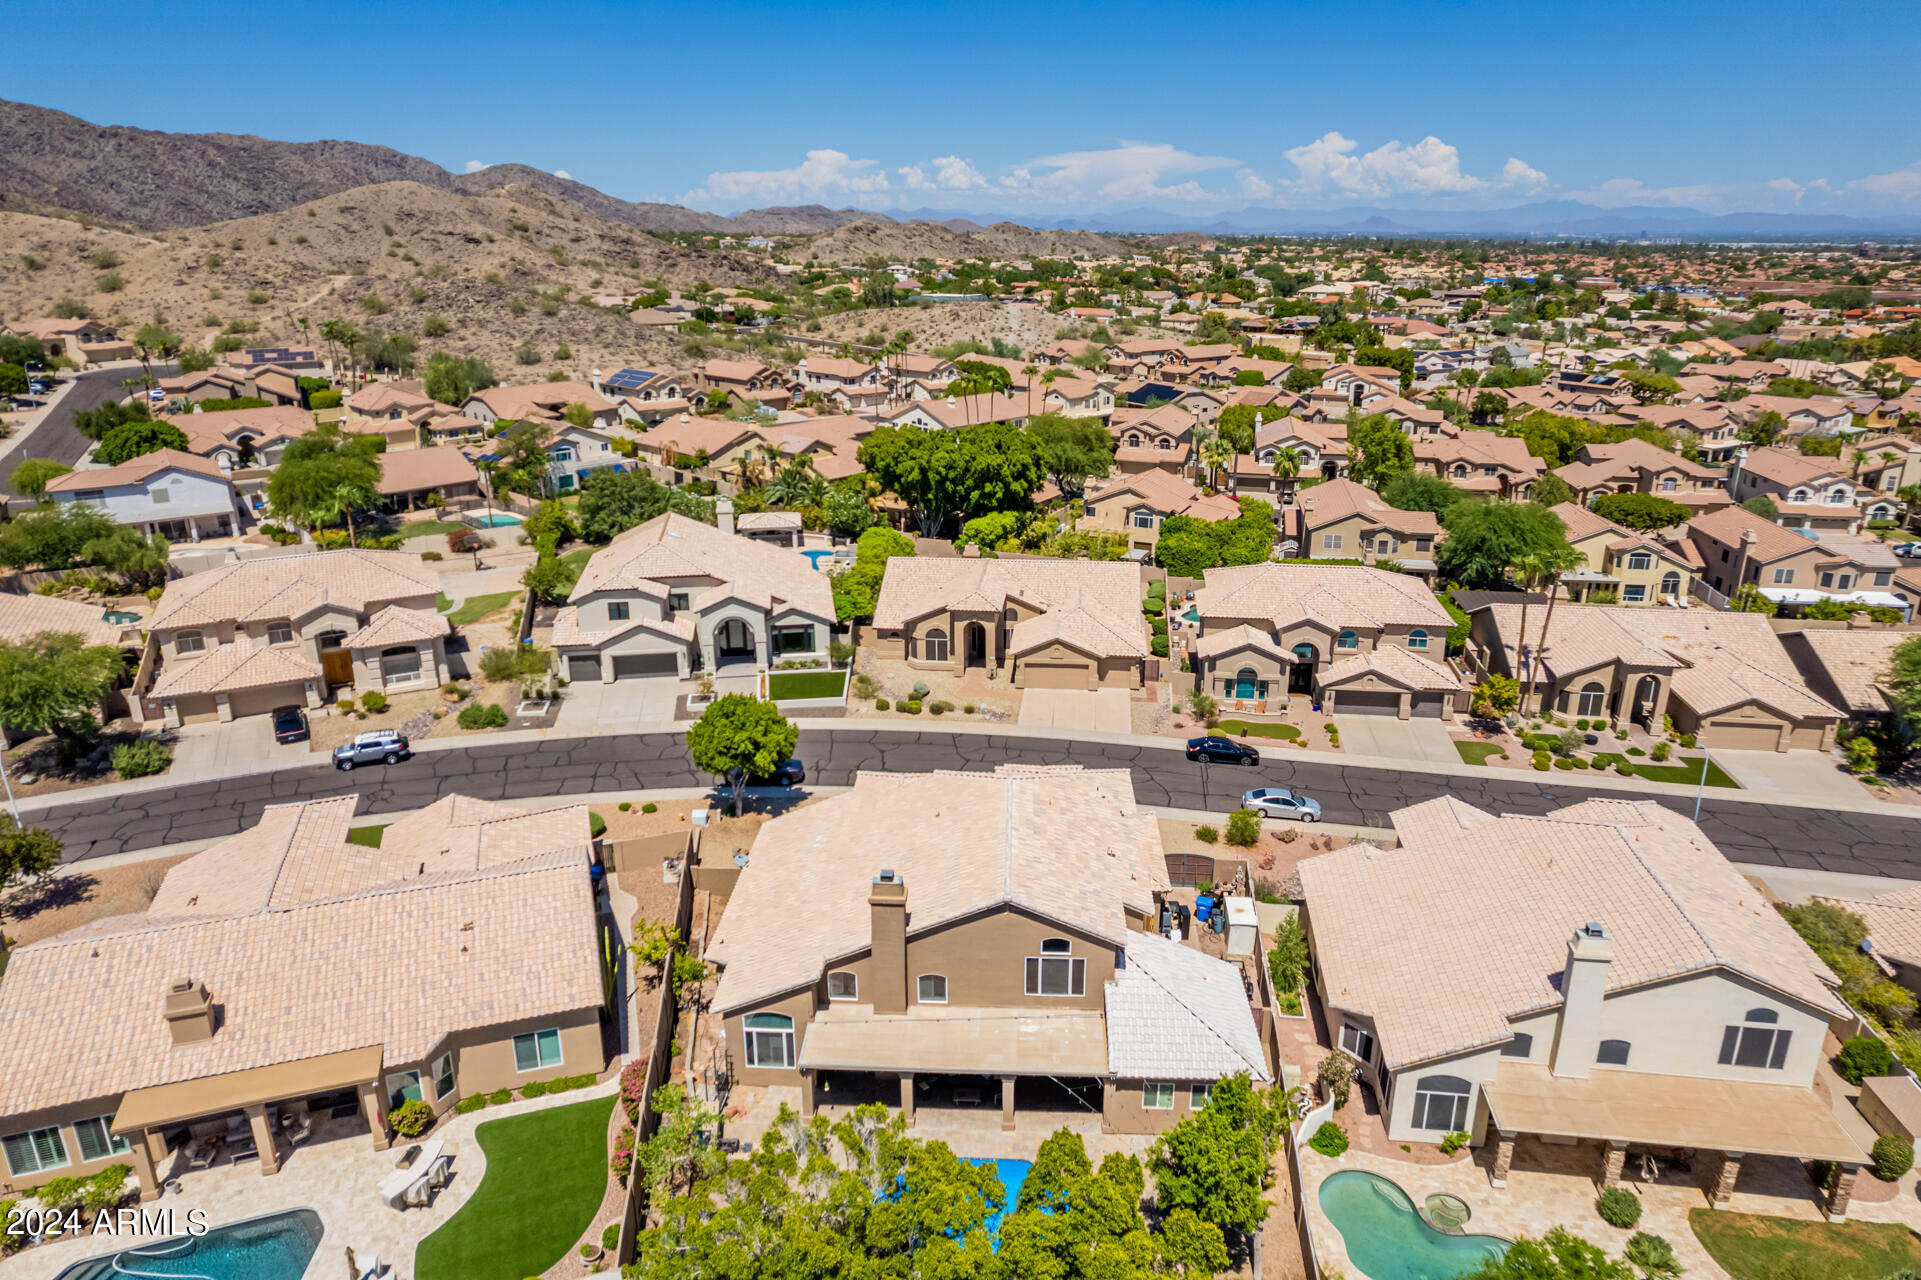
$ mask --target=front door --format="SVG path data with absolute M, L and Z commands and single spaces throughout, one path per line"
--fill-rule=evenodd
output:
M 987 661 L 986 648 L 986 634 L 984 626 L 978 623 L 969 623 L 965 630 L 965 665 L 969 667 L 984 667 Z
M 1290 694 L 1308 694 L 1312 692 L 1313 679 L 1317 660 L 1317 653 L 1312 645 L 1301 644 L 1294 647 L 1293 654 L 1295 660 L 1289 671 L 1288 689 Z
M 716 633 L 716 645 L 720 659 L 751 659 L 755 656 L 751 632 L 747 625 L 739 619 L 727 619 L 721 623 Z
M 344 685 L 354 683 L 352 653 L 344 648 L 335 648 L 321 651 L 321 664 L 324 677 L 331 685 Z

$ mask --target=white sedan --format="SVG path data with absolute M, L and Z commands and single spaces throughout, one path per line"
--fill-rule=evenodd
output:
M 1262 788 L 1246 791 L 1243 796 L 1242 805 L 1264 816 L 1306 822 L 1318 822 L 1322 816 L 1320 803 L 1312 798 L 1279 788 Z

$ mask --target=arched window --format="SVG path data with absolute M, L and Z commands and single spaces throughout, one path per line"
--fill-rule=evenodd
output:
M 917 980 L 917 998 L 920 1003 L 946 1003 L 948 999 L 948 986 L 946 977 L 942 975 L 928 974 L 919 976 Z
M 1464 464 L 1458 463 L 1453 466 L 1452 473 L 1453 477 L 1458 478 L 1465 478 L 1468 474 L 1468 467 Z
M 1827 501 L 1829 505 L 1843 505 L 1849 501 L 1849 492 L 1846 487 L 1837 485 L 1828 492 Z
M 1342 630 L 1336 638 L 1336 649 L 1353 650 L 1358 648 L 1358 636 L 1353 630 Z
M 1605 691 L 1599 683 L 1589 682 L 1579 692 L 1577 703 L 1576 714 L 1581 717 L 1597 716 L 1604 713 Z
M 827 974 L 827 992 L 829 1000 L 840 1000 L 849 1001 L 856 1000 L 858 996 L 857 983 L 857 975 L 850 971 L 835 971 Z
M 1778 1027 L 1779 1017 L 1773 1009 L 1757 1008 L 1746 1012 L 1742 1024 L 1725 1027 L 1719 1059 L 1720 1064 L 1754 1068 L 1779 1069 L 1783 1067 L 1792 1036 L 1790 1029 Z
M 1410 632 L 1407 639 L 1407 648 L 1415 650 L 1423 650 L 1428 647 L 1428 633 L 1421 629 L 1415 629 Z
M 766 1013 L 748 1014 L 742 1021 L 747 1063 L 749 1067 L 792 1068 L 795 1064 L 795 1045 L 794 1020 L 787 1015 Z
M 326 652 L 338 649 L 342 646 L 346 637 L 346 632 L 336 629 L 321 633 L 315 637 L 318 650 L 322 652 Z
M 944 662 L 949 660 L 949 642 L 947 634 L 942 629 L 931 629 L 923 639 L 922 655 L 925 660 L 935 662 Z
M 1461 1078 L 1444 1075 L 1424 1076 L 1416 1082 L 1413 1123 L 1415 1128 L 1448 1132 L 1464 1131 L 1467 1123 L 1467 1109 L 1472 1091 L 1471 1083 Z
M 1512 1058 L 1527 1058 L 1531 1056 L 1532 1048 L 1532 1034 L 1522 1033 L 1513 1033 L 1512 1039 L 1501 1048 L 1501 1056 Z
M 1004 609 L 1004 617 L 1006 621 L 1011 622 L 1017 621 L 1018 617 L 1018 613 L 1016 609 L 1010 606 Z
M 1796 488 L 1789 493 L 1789 501 L 1795 503 L 1806 503 L 1812 496 L 1812 492 L 1805 488 Z
M 266 636 L 269 645 L 279 645 L 291 643 L 294 637 L 290 621 L 285 619 L 276 619 L 268 624 Z
M 1257 696 L 1258 674 L 1253 668 L 1243 667 L 1237 673 L 1235 678 L 1233 696 L 1242 699 L 1250 699 Z
M 177 633 L 175 641 L 176 654 L 200 653 L 204 651 L 205 643 L 203 634 L 195 629 Z
M 1130 432 L 1126 438 L 1125 444 L 1129 447 L 1139 447 L 1142 439 L 1138 432 Z
M 1660 594 L 1665 597 L 1673 597 L 1678 598 L 1680 591 L 1680 578 L 1678 572 L 1670 571 L 1663 576 L 1660 586 Z
M 1317 652 L 1311 644 L 1301 643 L 1293 647 L 1292 652 L 1294 658 L 1297 663 L 1312 665 L 1317 662 Z
M 1624 1066 L 1628 1064 L 1631 1047 L 1629 1040 L 1609 1039 L 1599 1042 L 1596 1064 Z

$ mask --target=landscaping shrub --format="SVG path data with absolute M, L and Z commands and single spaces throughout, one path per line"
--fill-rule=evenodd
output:
M 1874 1143 L 1871 1152 L 1871 1167 L 1875 1176 L 1884 1182 L 1895 1182 L 1914 1165 L 1914 1149 L 1912 1141 L 1898 1134 L 1882 1134 Z
M 876 710 L 883 711 L 890 709 L 890 703 L 888 699 L 884 698 L 876 698 L 874 704 Z
M 976 704 L 970 703 L 965 703 L 962 708 L 963 712 L 970 715 L 976 713 Z
M 454 1111 L 458 1114 L 467 1114 L 485 1108 L 488 1104 L 488 1097 L 483 1094 L 475 1094 L 464 1098 L 454 1106 Z
M 639 1057 L 631 1061 L 622 1069 L 619 1079 L 619 1097 L 621 1105 L 631 1123 L 638 1123 L 640 1109 L 646 1092 L 646 1078 L 649 1066 L 649 1058 Z
M 934 701 L 928 705 L 928 710 L 931 715 L 938 716 L 942 715 L 950 704 L 940 701 Z
M 171 762 L 171 749 L 156 739 L 141 738 L 134 741 L 116 745 L 111 752 L 112 767 L 123 778 L 131 779 L 155 775 L 167 769 Z
M 1640 1230 L 1631 1236 L 1624 1252 L 1625 1259 L 1648 1277 L 1679 1275 L 1681 1270 L 1671 1245 L 1664 1237 Z
M 1534 750 L 1531 759 L 1532 767 L 1539 771 L 1545 771 L 1550 768 L 1551 758 L 1549 752 L 1542 750 Z
M 1639 747 L 1631 746 L 1626 749 L 1626 755 L 1638 757 L 1645 757 L 1648 753 Z M 1649 1238 L 1659 1239 L 1659 1237 L 1651 1237 Z
M 1451 1155 L 1459 1151 L 1469 1143 L 1471 1137 L 1467 1132 L 1455 1131 L 1447 1134 L 1440 1143 L 1439 1147 L 1442 1153 Z
M 361 695 L 361 706 L 370 713 L 377 713 L 384 712 L 388 706 L 388 700 L 382 692 L 370 690 Z
M 1586 758 L 1578 757 L 1571 757 L 1571 763 L 1573 768 L 1581 770 L 1589 769 L 1591 766 L 1590 762 Z
M 1574 762 L 1571 759 L 1564 757 L 1554 759 L 1553 763 L 1553 767 L 1559 770 L 1564 770 L 1571 771 L 1574 766 Z
M 532 1099 L 542 1096 L 548 1092 L 548 1088 L 543 1082 L 535 1081 L 524 1086 L 521 1091 L 521 1096 L 526 1099 Z
M 424 561 L 441 561 L 445 558 L 442 553 L 438 551 L 425 551 L 420 553 L 420 558 Z
M 422 1100 L 408 1100 L 391 1112 L 388 1118 L 389 1126 L 402 1137 L 411 1138 L 419 1137 L 432 1125 L 434 1117 L 431 1107 Z
M 458 715 L 458 724 L 462 729 L 475 730 L 490 728 L 503 727 L 508 723 L 508 717 L 504 709 L 497 704 L 473 703 L 463 708 Z
M 488 1101 L 490 1105 L 504 1105 L 512 1100 L 511 1089 L 501 1088 L 488 1095 Z
M 1261 826 L 1260 815 L 1250 808 L 1240 808 L 1230 814 L 1227 821 L 1226 840 L 1229 845 L 1245 848 L 1258 844 Z
M 855 696 L 864 700 L 873 698 L 877 687 L 872 677 L 864 673 L 857 673 L 853 678 L 852 685 Z
M 1657 763 L 1667 761 L 1671 754 L 1671 746 L 1667 741 L 1655 743 L 1651 753 L 1651 760 Z
M 1219 838 L 1219 832 L 1212 825 L 1202 824 L 1195 829 L 1195 838 L 1206 844 L 1215 844 Z
M 1893 1055 L 1887 1044 L 1876 1036 L 1860 1035 L 1850 1039 L 1843 1045 L 1836 1062 L 1837 1070 L 1843 1079 L 1854 1085 L 1860 1085 L 1868 1077 L 1888 1075 L 1893 1067 Z
M 338 389 L 331 389 L 313 393 L 309 399 L 309 408 L 315 410 L 320 410 L 338 407 L 342 404 L 344 396 L 343 390 Z
M 1640 1197 L 1626 1187 L 1612 1186 L 1603 1190 L 1598 1198 L 1597 1207 L 1600 1216 L 1611 1225 L 1621 1228 L 1633 1227 L 1641 1216 L 1642 1208 Z
M 608 1223 L 602 1234 L 601 1243 L 604 1251 L 611 1253 L 617 1249 L 622 1224 L 618 1222 Z
M 620 812 L 629 812 L 632 808 L 632 802 L 620 802 L 617 807 Z
M 603 816 L 595 811 L 589 811 L 590 838 L 598 839 L 605 833 L 606 823 Z
M 343 697 L 336 704 L 337 713 L 343 716 L 353 715 L 356 710 L 356 705 L 352 699 Z
M 1696 735 L 1692 733 L 1680 735 L 1679 744 L 1683 749 L 1694 749 L 1697 745 Z
M 923 706 L 922 701 L 917 697 L 905 703 L 899 704 L 898 709 L 907 714 L 914 715 L 920 714 Z
M 636 1136 L 635 1129 L 630 1125 L 623 1125 L 615 1140 L 613 1151 L 609 1163 L 611 1172 L 625 1186 L 633 1167 Z
M 1329 1157 L 1338 1157 L 1346 1151 L 1349 1145 L 1349 1139 L 1341 1127 L 1330 1120 L 1323 1123 L 1310 1138 L 1309 1145 L 1314 1151 Z
M 644 813 L 650 814 L 658 811 L 658 805 L 654 802 L 647 802 L 642 805 L 641 810 Z

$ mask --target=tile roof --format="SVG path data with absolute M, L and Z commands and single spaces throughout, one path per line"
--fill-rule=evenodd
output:
M 1810 656 L 1833 685 L 1850 713 L 1883 714 L 1891 709 L 1884 683 L 1890 674 L 1894 650 L 1917 633 L 1909 631 L 1851 628 L 1847 629 L 1811 629 L 1784 634 L 1783 643 Z
M 1118 1077 L 1187 1081 L 1214 1080 L 1246 1071 L 1256 1083 L 1272 1078 L 1238 966 L 1154 933 L 1134 932 L 1127 937 L 1123 965 L 1104 990 L 1109 1073 Z
M 1744 533 L 1752 531 L 1756 537 L 1750 555 L 1766 562 L 1802 553 L 1821 544 L 1800 534 L 1781 527 L 1740 506 L 1730 506 L 1690 518 L 1688 529 L 1733 547 L 1741 546 Z
M 322 669 L 308 660 L 298 645 L 273 646 L 242 633 L 231 643 L 209 648 L 201 658 L 169 661 L 149 694 L 161 698 L 216 692 L 231 692 L 321 679 Z
M 266 808 L 258 825 L 172 868 L 146 914 L 108 918 L 15 950 L 0 995 L 0 1115 L 115 1096 L 125 1091 L 378 1045 L 388 1065 L 420 1061 L 450 1033 L 481 1030 L 536 1015 L 594 1008 L 602 999 L 584 804 L 536 815 L 455 797 L 389 828 L 382 850 L 347 843 L 356 796 Z M 160 1010 L 169 982 L 183 976 L 206 983 L 221 1018 L 211 1041 L 175 1047 Z
M 719 531 L 715 526 L 669 512 L 618 535 L 589 559 L 561 614 L 573 613 L 578 602 L 597 592 L 630 591 L 665 599 L 671 583 L 693 579 L 718 579 L 724 586 L 710 589 L 711 599 L 725 598 L 711 592 L 723 592 L 761 603 L 764 607 L 790 607 L 820 619 L 835 618 L 830 583 L 798 551 Z
M 377 491 L 384 495 L 395 495 L 463 484 L 478 484 L 479 475 L 472 462 L 457 447 L 443 446 L 390 451 L 380 454 L 381 477 L 376 484 Z M 449 425 L 443 422 L 436 427 Z
M 1806 456 L 1774 448 L 1751 448 L 1738 459 L 1738 468 L 1782 486 L 1817 485 L 1832 479 L 1847 479 L 1846 472 L 1838 460 L 1815 456 Z
M 390 605 L 371 616 L 365 625 L 341 641 L 344 648 L 363 649 L 417 642 L 447 636 L 452 629 L 447 616 L 425 609 L 409 609 L 396 605 Z
M 1867 899 L 1821 898 L 1857 915 L 1867 926 L 1868 938 L 1877 957 L 1921 967 L 1921 886 L 1911 886 Z
M 575 381 L 497 386 L 477 391 L 471 396 L 486 405 L 501 419 L 518 419 L 531 416 L 557 415 L 567 404 L 583 403 L 596 414 L 614 409 L 614 405 L 605 399 L 588 383 Z
M 1095 656 L 1147 656 L 1149 652 L 1139 602 L 1141 591 L 1139 570 L 1133 564 L 1054 559 L 896 557 L 888 562 L 875 610 L 875 628 L 892 631 L 939 610 L 970 609 L 999 613 L 1011 598 L 1039 608 L 1042 614 L 1016 624 L 1011 645 L 1018 654 L 1057 637 Z
M 148 626 L 153 629 L 279 618 L 296 620 L 325 605 L 336 605 L 363 615 L 376 605 L 437 593 L 440 579 L 414 555 L 389 551 L 343 549 L 244 561 L 170 582 Z
M 1152 814 L 1137 807 L 1127 770 L 1083 770 L 1077 767 L 1002 766 L 992 774 L 942 771 L 919 775 L 858 772 L 851 789 L 765 823 L 706 953 L 723 966 L 714 1006 L 723 1013 L 819 980 L 827 965 L 871 946 L 870 885 L 880 869 L 895 869 L 907 886 L 910 938 L 994 907 L 1015 906 L 1121 947 L 1131 939 L 1123 908 L 1151 915 L 1155 893 L 1168 887 L 1160 830 Z
M 1383 645 L 1374 649 L 1333 663 L 1319 678 L 1321 687 L 1336 686 L 1362 675 L 1375 674 L 1416 691 L 1454 691 L 1466 687 L 1455 672 L 1445 665 L 1398 645 Z
M 1373 525 L 1399 533 L 1438 536 L 1440 529 L 1438 518 L 1430 511 L 1405 511 L 1392 506 L 1367 487 L 1347 479 L 1336 477 L 1301 491 L 1298 499 L 1303 527 L 1310 530 L 1357 515 L 1363 516 Z
M 1733 970 L 1823 1014 L 1840 1015 L 1845 1009 L 1828 988 L 1825 968 L 1764 899 L 1689 820 L 1653 802 L 1593 801 L 1541 817 L 1487 814 L 1450 797 L 1398 810 L 1392 819 L 1402 846 L 1392 853 L 1362 844 L 1306 861 L 1299 869 L 1313 930 L 1316 963 L 1330 1004 L 1372 1018 L 1383 1054 L 1392 1068 L 1509 1040 L 1511 1018 L 1558 1007 L 1569 936 L 1583 922 L 1602 922 L 1615 941 L 1605 987 L 1612 993 L 1668 978 L 1718 969 Z
M 78 634 L 87 645 L 120 645 L 128 628 L 120 624 L 105 622 L 103 606 L 37 594 L 19 595 L 0 593 L 0 640 L 18 644 L 42 632 Z
M 1271 564 L 1216 568 L 1205 572 L 1205 585 L 1196 592 L 1195 603 L 1206 630 L 1212 630 L 1217 620 L 1257 620 L 1277 632 L 1299 621 L 1317 622 L 1335 630 L 1348 627 L 1418 626 L 1449 627 L 1449 616 L 1430 591 L 1416 578 L 1379 569 L 1338 565 L 1291 565 Z
M 100 489 L 126 485 L 136 485 L 165 470 L 175 469 L 225 481 L 226 473 L 211 459 L 169 448 L 142 455 L 117 466 L 73 471 L 49 480 L 46 485 L 47 492 Z
M 231 446 L 235 437 L 244 432 L 252 433 L 259 443 L 298 438 L 315 430 L 315 421 L 312 414 L 296 405 L 276 405 L 239 410 L 159 415 L 158 420 L 174 426 L 186 435 L 190 452 L 204 454 L 217 447 Z

